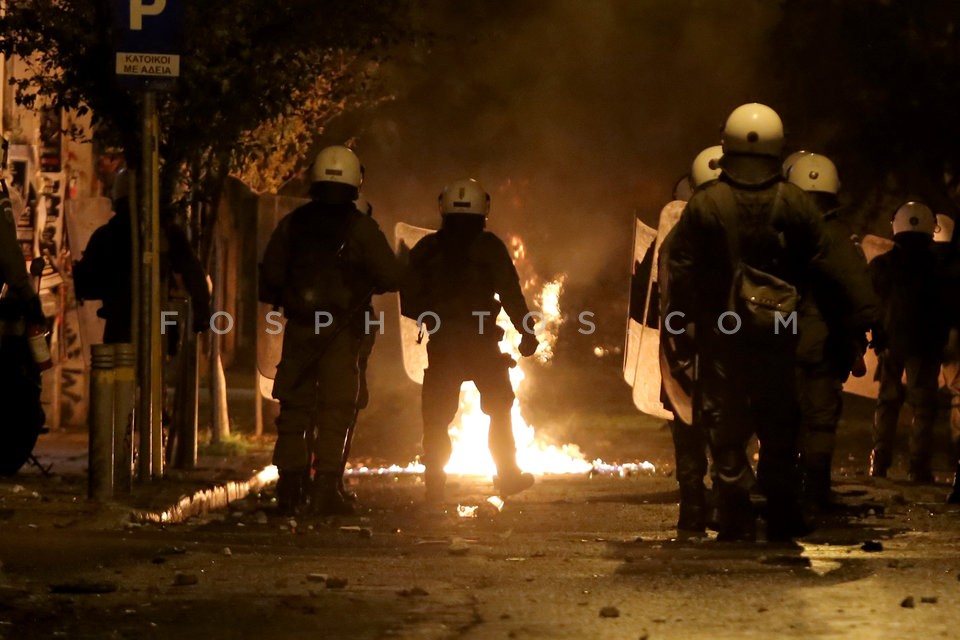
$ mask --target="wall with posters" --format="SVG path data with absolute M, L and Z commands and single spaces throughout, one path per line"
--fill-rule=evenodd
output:
M 42 398 L 49 428 L 86 424 L 86 379 L 79 316 L 70 281 L 71 257 L 64 219 L 67 199 L 97 194 L 100 188 L 96 178 L 92 144 L 73 140 L 63 132 L 89 121 L 65 116 L 60 110 L 47 108 L 36 110 L 24 109 L 16 104 L 14 90 L 7 80 L 22 69 L 23 61 L 15 59 L 0 60 L 0 131 L 10 142 L 8 178 L 17 226 L 17 236 L 26 262 L 37 256 L 45 258 L 45 267 L 39 282 L 39 292 L 51 337 L 51 352 L 56 366 L 44 373 Z

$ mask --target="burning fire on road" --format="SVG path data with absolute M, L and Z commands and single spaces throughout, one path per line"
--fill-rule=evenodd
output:
M 503 310 L 496 321 L 505 333 L 499 344 L 501 351 L 519 363 L 510 370 L 510 378 L 516 397 L 511 412 L 513 432 L 517 448 L 517 461 L 521 468 L 536 475 L 553 474 L 581 474 L 596 473 L 624 475 L 655 471 L 654 465 L 648 462 L 620 465 L 608 464 L 598 459 L 590 462 L 576 444 L 557 444 L 537 431 L 523 416 L 519 399 L 523 397 L 529 369 L 548 363 L 552 358 L 563 318 L 560 302 L 565 280 L 564 274 L 543 283 L 531 269 L 526 259 L 526 249 L 520 237 L 511 236 L 509 246 L 525 292 L 532 295 L 534 306 L 540 315 L 534 329 L 541 344 L 536 354 L 530 359 L 521 359 L 518 348 L 521 336 Z M 493 476 L 496 471 L 487 443 L 489 419 L 481 410 L 480 393 L 472 382 L 462 384 L 459 412 L 450 428 L 453 451 L 445 470 L 449 474 L 468 476 Z M 381 468 L 356 467 L 347 469 L 347 475 L 420 474 L 424 466 L 414 462 L 406 466 L 395 465 Z

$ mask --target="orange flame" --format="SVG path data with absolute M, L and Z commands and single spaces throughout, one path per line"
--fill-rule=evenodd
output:
M 445 469 L 449 473 L 467 475 L 494 475 L 496 470 L 487 445 L 489 418 L 480 410 L 480 394 L 473 382 L 465 382 L 461 388 L 460 409 L 451 430 L 453 453 Z M 535 474 L 552 473 L 587 473 L 594 467 L 575 444 L 557 445 L 536 433 L 534 427 L 526 422 L 521 410 L 519 400 L 515 400 L 511 412 L 513 432 L 517 447 L 517 462 L 522 469 Z M 535 297 L 535 302 L 542 316 L 533 327 L 542 345 L 531 360 L 543 364 L 552 358 L 558 330 L 563 318 L 559 302 L 566 276 L 562 275 L 540 287 Z M 502 352 L 510 355 L 521 363 L 510 370 L 510 380 L 516 395 L 520 395 L 526 378 L 526 369 L 533 365 L 521 359 L 518 349 L 520 334 L 503 310 L 496 320 L 505 333 L 499 345 Z M 524 267 L 526 251 L 522 241 L 515 236 L 511 238 L 511 253 L 518 267 Z M 524 283 L 527 288 L 536 284 L 536 276 L 529 276 Z

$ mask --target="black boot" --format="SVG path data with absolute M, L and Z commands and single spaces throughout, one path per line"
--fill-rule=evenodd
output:
M 908 481 L 919 484 L 932 484 L 935 480 L 929 462 L 922 460 L 913 460 L 910 464 L 908 472 Z
M 718 489 L 718 535 L 717 540 L 729 542 L 744 541 L 753 542 L 756 538 L 756 516 L 747 490 L 737 485 L 721 483 Z
M 875 448 L 871 452 L 869 473 L 871 477 L 880 478 L 886 478 L 888 469 L 890 465 L 890 455 Z
M 343 499 L 348 502 L 353 503 L 357 502 L 358 498 L 356 493 L 347 489 L 344 482 L 342 473 L 338 480 L 338 491 Z
M 352 503 L 344 499 L 338 489 L 340 475 L 335 473 L 316 473 L 311 490 L 311 514 L 317 516 L 354 515 L 354 507 Z
M 808 456 L 802 461 L 803 485 L 803 491 L 802 498 L 804 510 L 813 513 L 818 513 L 829 510 L 832 504 L 831 495 L 831 461 L 829 456 Z
M 701 481 L 699 486 L 681 487 L 680 493 L 679 514 L 677 526 L 678 537 L 693 537 L 705 535 L 708 516 L 708 512 L 706 502 L 705 489 Z
M 499 491 L 500 498 L 503 498 L 523 491 L 532 487 L 535 483 L 535 479 L 533 475 L 529 473 L 524 473 L 517 469 L 497 476 L 493 480 L 494 487 Z
M 303 501 L 305 496 L 305 484 L 304 480 L 308 477 L 308 473 L 301 470 L 279 470 L 276 491 L 278 507 L 278 514 L 282 516 L 295 516 Z

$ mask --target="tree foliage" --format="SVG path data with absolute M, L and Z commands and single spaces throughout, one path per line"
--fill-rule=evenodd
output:
M 370 99 L 370 65 L 398 39 L 411 35 L 409 13 L 403 0 L 353 0 L 347 3 L 324 0 L 233 0 L 229 2 L 185 2 L 180 79 L 173 90 L 160 95 L 162 184 L 167 194 L 179 183 L 185 184 L 194 197 L 209 202 L 231 172 L 244 177 L 256 188 L 272 189 L 290 176 L 325 123 L 351 105 Z M 91 109 L 97 137 L 132 150 L 139 147 L 138 95 L 120 86 L 114 73 L 115 31 L 111 0 L 15 0 L 0 21 L 0 51 L 30 61 L 28 74 L 14 79 L 20 103 L 33 107 L 38 99 L 53 106 L 81 112 Z M 128 153 L 128 161 L 136 163 L 136 153 Z

